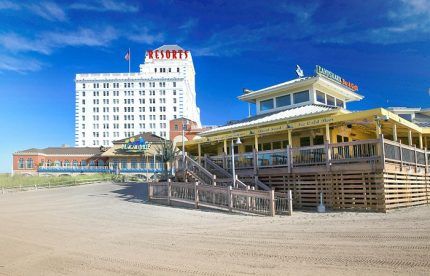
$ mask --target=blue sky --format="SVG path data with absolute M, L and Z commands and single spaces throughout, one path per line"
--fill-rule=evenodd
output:
M 74 145 L 74 77 L 75 73 L 106 72 L 126 72 L 129 66 L 123 58 L 127 48 L 132 48 L 132 71 L 137 71 L 147 49 L 152 49 L 164 44 L 177 44 L 191 51 L 195 62 L 198 102 L 204 124 L 224 124 L 227 120 L 243 118 L 247 115 L 247 106 L 236 99 L 244 88 L 257 89 L 294 78 L 295 65 L 299 63 L 307 75 L 312 75 L 315 65 L 319 64 L 359 85 L 360 91 L 365 97 L 363 101 L 349 105 L 350 110 L 392 106 L 413 106 L 430 107 L 430 0 L 317 1 L 245 0 L 168 1 L 119 1 L 105 0 L 59 1 L 0 1 L 0 127 L 0 171 L 10 171 L 12 152 L 32 147 L 56 146 L 64 143 Z

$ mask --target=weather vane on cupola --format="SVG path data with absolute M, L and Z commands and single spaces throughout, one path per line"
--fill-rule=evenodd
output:
M 298 65 L 296 65 L 296 73 L 299 78 L 300 78 L 304 77 L 304 73 L 300 66 Z

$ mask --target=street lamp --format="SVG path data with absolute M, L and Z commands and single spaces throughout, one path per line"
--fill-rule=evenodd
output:
M 234 143 L 234 139 L 231 140 L 231 153 L 232 161 L 231 159 L 232 165 L 232 169 L 233 183 L 233 187 L 237 186 L 236 185 L 236 177 L 235 168 L 234 151 L 234 144 L 238 145 L 242 144 L 242 143 L 239 137 L 238 137 L 236 141 L 236 143 Z

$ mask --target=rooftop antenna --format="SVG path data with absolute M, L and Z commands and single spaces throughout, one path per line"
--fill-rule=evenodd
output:
M 299 78 L 300 78 L 304 77 L 304 73 L 300 66 L 298 65 L 296 65 L 296 73 Z

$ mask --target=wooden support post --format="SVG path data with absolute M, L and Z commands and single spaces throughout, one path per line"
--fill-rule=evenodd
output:
M 417 166 L 418 168 L 417 164 L 418 166 L 417 161 L 418 163 L 417 158 L 417 153 L 416 149 L 417 149 L 414 145 L 414 157 L 415 163 L 414 161 L 415 165 L 415 173 L 417 173 Z
M 228 154 L 227 145 L 227 141 L 228 140 L 224 139 L 223 146 L 224 154 Z
M 408 145 L 411 146 L 412 146 L 412 142 L 413 144 L 412 139 L 412 132 L 410 129 L 408 132 Z
M 293 155 L 293 151 L 291 145 L 288 145 L 287 149 L 288 153 L 288 172 L 291 173 L 292 173 L 293 165 L 294 167 L 293 163 L 293 159 L 294 157 Z
M 290 129 L 288 129 L 287 133 L 288 131 L 288 142 L 289 146 L 292 146 L 293 145 L 292 140 L 292 130 Z
M 256 206 L 255 198 L 253 196 L 251 199 L 251 210 L 255 210 Z M 254 191 L 255 189 L 255 187 L 252 187 L 251 190 Z
M 258 153 L 256 149 L 254 149 L 253 152 L 253 170 L 254 176 L 258 175 Z
M 329 145 L 331 142 L 330 133 L 330 129 L 329 124 L 325 124 L 325 139 Z
M 258 139 L 258 134 L 255 134 L 254 137 L 254 147 L 255 151 L 259 152 L 258 151 L 258 142 L 259 144 Z
M 153 185 L 150 183 L 148 183 L 148 198 L 149 200 L 153 199 Z
M 270 198 L 270 214 L 271 216 L 275 216 L 276 209 L 275 208 L 275 192 L 273 188 L 270 192 L 269 190 Z
M 201 166 L 201 152 L 202 154 L 201 149 L 201 143 L 198 143 L 198 161 Z
M 292 194 L 292 190 L 288 190 L 287 195 L 288 212 L 288 215 L 291 216 L 293 211 L 293 203 Z
M 423 137 L 421 133 L 419 133 L 419 148 L 422 149 L 423 149 Z
M 225 170 L 228 170 L 227 161 L 227 155 L 228 154 L 224 153 L 222 155 L 222 161 L 223 165 L 222 165 Z
M 399 143 L 399 147 L 400 161 L 400 167 L 401 165 L 400 170 L 401 171 L 403 171 L 403 158 L 402 143 L 400 139 Z
M 198 181 L 195 182 L 195 188 L 194 186 L 195 192 L 195 208 L 198 209 L 199 207 L 199 198 L 198 185 Z
M 232 212 L 233 208 L 233 201 L 232 190 L 232 186 L 228 186 L 228 191 L 227 189 L 228 193 L 227 196 L 228 200 L 228 204 L 229 212 Z
M 169 178 L 168 183 L 168 189 L 167 198 L 168 204 L 170 207 L 171 203 L 171 181 Z
M 325 148 L 326 158 L 326 167 L 327 171 L 330 171 L 331 166 L 330 162 L 331 158 L 331 153 L 330 146 L 327 140 L 326 140 L 324 144 Z
M 247 196 L 247 201 L 246 205 L 247 203 L 246 207 L 247 205 L 247 210 L 250 210 L 251 208 L 251 197 L 249 196 Z M 250 190 L 250 186 L 248 184 L 246 187 L 247 192 L 248 191 Z
M 380 140 L 380 144 L 379 142 L 381 148 L 380 151 L 381 157 L 381 161 L 382 169 L 385 169 L 385 153 L 384 140 L 384 136 L 385 135 L 381 134 L 379 140 Z
M 381 130 L 380 123 L 378 122 L 376 122 L 376 131 L 375 129 L 376 135 L 376 139 L 379 139 L 380 133 L 381 135 Z
M 397 142 L 398 138 L 397 129 L 397 124 L 394 124 L 393 127 L 393 135 L 392 133 L 393 137 L 393 141 Z
M 428 167 L 429 163 L 428 165 L 428 152 L 426 148 L 424 153 L 425 163 L 425 173 L 427 174 L 429 172 Z

